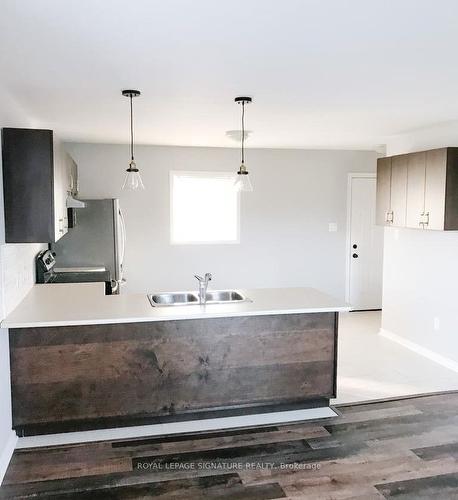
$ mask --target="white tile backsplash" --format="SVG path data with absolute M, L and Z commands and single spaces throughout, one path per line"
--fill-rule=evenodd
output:
M 43 244 L 2 244 L 0 248 L 1 311 L 1 318 L 3 318 L 11 312 L 27 294 L 35 282 L 35 257 L 38 252 L 47 246 Z

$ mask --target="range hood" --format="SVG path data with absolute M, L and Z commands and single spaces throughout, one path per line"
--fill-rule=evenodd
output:
M 69 208 L 84 208 L 86 207 L 86 203 L 73 197 L 72 195 L 68 195 L 66 201 L 66 207 Z

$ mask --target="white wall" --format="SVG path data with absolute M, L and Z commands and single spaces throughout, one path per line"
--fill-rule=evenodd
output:
M 384 263 L 384 278 L 382 328 L 443 356 L 458 362 L 458 317 L 457 294 L 458 272 L 458 232 L 445 232 L 387 228 L 385 232 Z M 434 329 L 435 317 L 440 321 L 439 330 Z
M 458 272 L 458 232 L 425 231 L 417 230 L 387 228 L 385 231 L 382 328 L 458 364 L 458 317 L 457 294 Z M 387 156 L 397 154 L 448 146 L 458 146 L 458 128 L 457 121 L 425 129 L 421 129 L 405 135 L 394 137 L 387 145 Z
M 1 148 L 0 150 L 0 315 L 1 319 L 13 309 L 29 291 L 35 279 L 34 257 L 42 245 L 5 245 L 3 202 L 3 192 L 1 170 Z M 0 328 L 0 484 L 16 443 L 16 436 L 11 427 L 11 400 L 8 331 Z M 14 126 L 21 127 L 33 127 L 38 125 L 8 94 L 4 89 L 0 89 L 0 127 Z
M 255 189 L 253 193 L 242 193 L 241 208 L 241 243 L 237 245 L 218 245 L 172 246 L 169 242 L 169 170 L 237 170 L 239 162 L 238 149 L 177 147 L 138 147 L 136 154 L 137 165 L 141 170 L 146 188 L 144 192 L 124 192 L 120 190 L 128 158 L 128 147 L 123 145 L 67 144 L 67 148 L 79 165 L 81 197 L 119 197 L 125 213 L 128 239 L 125 266 L 127 281 L 126 292 L 138 292 L 196 288 L 194 273 L 212 272 L 214 276 L 212 287 L 258 287 L 313 286 L 344 299 L 345 269 L 345 237 L 347 172 L 371 172 L 375 170 L 376 156 L 374 152 L 282 150 L 261 149 L 248 151 L 247 158 Z M 328 233 L 328 222 L 338 222 L 338 233 Z

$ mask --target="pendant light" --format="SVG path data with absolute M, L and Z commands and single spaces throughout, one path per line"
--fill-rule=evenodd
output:
M 254 190 L 249 177 L 249 173 L 245 165 L 245 152 L 244 148 L 245 136 L 245 125 L 244 121 L 245 117 L 245 104 L 248 104 L 252 102 L 252 98 L 244 96 L 240 97 L 236 97 L 235 100 L 236 103 L 241 104 L 241 164 L 239 169 L 237 172 L 237 178 L 235 182 L 235 186 L 237 190 L 250 192 Z
M 139 170 L 136 165 L 134 158 L 134 143 L 133 120 L 133 105 L 132 101 L 134 97 L 140 96 L 140 91 L 136 90 L 123 90 L 122 95 L 130 98 L 130 145 L 131 159 L 129 163 L 129 166 L 126 170 L 126 174 L 122 188 L 123 190 L 126 189 L 132 190 L 145 189 Z

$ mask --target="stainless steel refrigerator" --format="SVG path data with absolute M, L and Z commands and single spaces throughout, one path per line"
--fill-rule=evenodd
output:
M 55 253 L 56 265 L 56 270 L 74 268 L 81 270 L 99 267 L 104 267 L 110 272 L 112 283 L 112 293 L 120 293 L 121 284 L 125 281 L 123 275 L 123 264 L 126 240 L 126 236 L 124 220 L 118 199 L 99 199 L 97 200 L 84 200 L 86 207 L 76 209 L 74 226 L 57 242 L 52 245 L 52 249 Z

